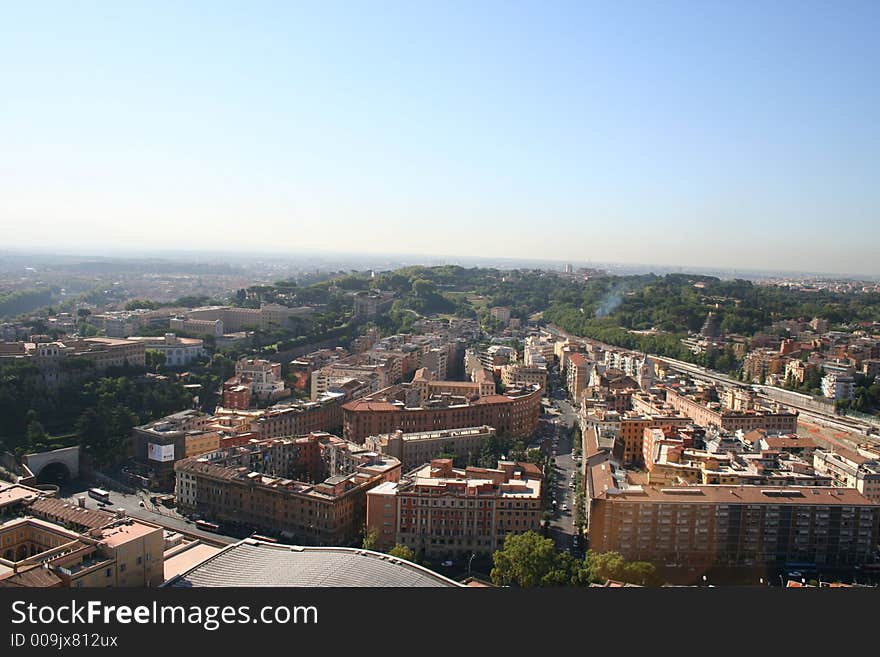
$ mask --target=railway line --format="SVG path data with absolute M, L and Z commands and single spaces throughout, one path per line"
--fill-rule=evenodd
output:
M 695 379 L 713 383 L 719 383 L 741 389 L 749 389 L 755 391 L 763 401 L 781 404 L 797 411 L 803 419 L 833 430 L 857 433 L 868 442 L 880 444 L 880 429 L 866 422 L 850 417 L 819 411 L 814 407 L 809 406 L 809 399 L 806 395 L 803 402 L 798 401 L 796 394 L 769 386 L 750 384 L 687 362 L 653 354 L 647 355 L 656 362 L 665 364 L 673 369 L 689 374 Z M 552 334 L 597 345 L 607 349 L 615 349 L 621 351 L 630 351 L 619 347 L 591 339 L 574 336 L 554 326 L 547 326 L 547 330 Z M 785 399 L 780 398 L 785 392 Z

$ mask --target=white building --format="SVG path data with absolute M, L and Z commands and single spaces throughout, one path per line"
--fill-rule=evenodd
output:
M 146 350 L 159 352 L 165 354 L 165 365 L 172 367 L 179 367 L 188 365 L 206 355 L 203 340 L 199 339 L 179 337 L 173 333 L 167 333 L 161 337 L 132 336 L 127 340 L 143 343 Z
M 262 359 L 243 358 L 236 362 L 235 371 L 236 377 L 248 380 L 253 396 L 272 398 L 281 395 L 285 390 L 285 384 L 281 374 L 281 364 Z
M 854 377 L 849 374 L 834 372 L 830 372 L 823 377 L 821 382 L 823 395 L 828 398 L 836 400 L 847 399 L 852 398 L 854 392 L 855 382 Z

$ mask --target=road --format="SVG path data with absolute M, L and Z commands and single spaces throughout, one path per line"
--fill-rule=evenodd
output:
M 103 505 L 88 495 L 89 484 L 79 481 L 75 481 L 61 489 L 60 496 L 73 504 L 77 504 L 77 497 L 84 496 L 86 508 L 95 509 L 101 509 L 112 512 L 120 508 L 124 509 L 126 514 L 134 518 L 151 522 L 172 530 L 186 533 L 213 542 L 226 544 L 238 541 L 237 537 L 210 532 L 206 532 L 196 528 L 194 524 L 172 509 L 161 506 L 156 506 L 149 502 L 149 493 L 128 494 L 117 491 L 110 491 L 111 504 Z
M 557 513 L 553 514 L 550 524 L 550 534 L 559 549 L 571 548 L 575 533 L 574 520 L 574 489 L 569 487 L 573 475 L 579 468 L 572 456 L 572 429 L 576 420 L 576 412 L 565 397 L 561 387 L 557 387 L 551 399 L 556 421 L 551 436 L 550 456 L 556 459 L 555 470 L 557 478 L 552 493 L 556 502 Z M 567 509 L 563 510 L 564 505 Z

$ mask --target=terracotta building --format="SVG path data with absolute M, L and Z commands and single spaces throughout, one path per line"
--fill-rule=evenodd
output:
M 396 482 L 390 482 L 372 489 L 367 495 L 367 528 L 377 532 L 377 547 L 386 549 L 398 543 L 408 546 L 415 552 L 433 556 L 452 556 L 457 554 L 490 553 L 501 547 L 507 534 L 540 530 L 542 474 L 539 467 L 533 464 L 499 460 L 498 468 L 480 468 L 454 469 L 451 459 L 436 459 Z
M 754 429 L 763 429 L 775 433 L 796 433 L 798 413 L 794 411 L 747 410 L 737 411 L 726 409 L 717 403 L 707 403 L 690 395 L 668 388 L 666 392 L 666 403 L 690 418 L 696 423 L 705 427 L 713 426 L 729 431 L 750 431 Z
M 404 385 L 392 387 L 343 405 L 344 435 L 346 439 L 362 444 L 368 436 L 390 433 L 399 430 L 405 433 L 411 433 L 487 425 L 494 427 L 500 436 L 530 437 L 536 430 L 541 410 L 541 389 L 535 386 L 510 390 L 502 395 L 486 395 L 475 400 L 451 395 L 442 395 L 422 402 L 416 392 Z
M 178 508 L 182 513 L 199 515 L 224 525 L 273 533 L 307 544 L 330 545 L 348 545 L 358 541 L 366 516 L 366 491 L 386 481 L 397 481 L 400 476 L 400 462 L 392 457 L 380 455 L 326 433 L 313 433 L 304 437 L 255 441 L 243 446 L 226 449 L 177 462 L 175 466 Z
M 617 551 L 630 560 L 645 560 L 663 564 L 688 564 L 702 568 L 713 566 L 782 566 L 789 562 L 810 562 L 822 567 L 850 566 L 873 562 L 880 523 L 880 506 L 853 489 L 818 487 L 781 487 L 702 485 L 670 487 L 648 485 L 619 487 L 611 477 L 608 462 L 592 466 L 589 473 L 590 508 L 588 529 L 591 549 L 598 551 Z

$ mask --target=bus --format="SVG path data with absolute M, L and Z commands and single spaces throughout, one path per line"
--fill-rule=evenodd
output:
M 256 533 L 250 534 L 251 539 L 262 541 L 263 542 L 276 543 L 280 542 L 276 539 Z
M 91 488 L 88 492 L 89 496 L 101 502 L 110 503 L 110 494 L 109 492 L 99 488 Z
M 195 526 L 200 529 L 211 532 L 217 533 L 221 530 L 218 524 L 202 520 L 195 521 Z

